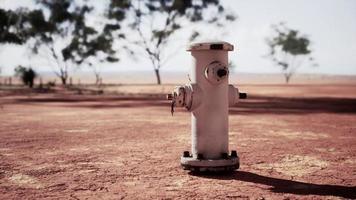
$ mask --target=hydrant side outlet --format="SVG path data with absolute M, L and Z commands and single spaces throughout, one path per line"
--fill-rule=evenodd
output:
M 229 151 L 228 124 L 228 112 L 229 106 L 233 106 L 238 102 L 240 95 L 238 89 L 233 86 L 228 84 L 229 71 L 228 66 L 228 51 L 233 51 L 233 45 L 225 42 L 209 42 L 205 43 L 196 43 L 191 45 L 188 49 L 192 54 L 194 66 L 192 70 L 192 83 L 182 86 L 178 86 L 169 97 L 172 99 L 172 112 L 175 106 L 180 107 L 184 107 L 191 112 L 191 142 L 192 144 L 191 153 L 185 152 L 181 159 L 181 163 L 184 169 L 192 170 L 207 171 L 236 170 L 239 166 L 239 158 L 235 150 L 230 156 Z

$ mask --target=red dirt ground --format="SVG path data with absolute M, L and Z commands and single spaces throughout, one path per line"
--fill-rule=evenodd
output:
M 243 85 L 242 90 L 249 93 L 249 99 L 230 109 L 230 148 L 238 150 L 241 162 L 241 169 L 231 174 L 190 174 L 182 169 L 179 162 L 182 151 L 190 149 L 190 113 L 178 110 L 172 118 L 170 114 L 169 102 L 165 101 L 162 94 L 169 91 L 173 86 L 154 87 L 146 86 L 158 92 L 153 95 L 140 95 L 136 94 L 124 95 L 78 95 L 71 92 L 60 91 L 45 94 L 39 93 L 24 94 L 4 91 L 0 93 L 0 199 L 331 199 L 356 199 L 356 85 L 303 85 L 279 86 Z M 138 92 L 145 91 L 145 86 L 123 86 L 117 89 L 122 93 L 136 87 Z

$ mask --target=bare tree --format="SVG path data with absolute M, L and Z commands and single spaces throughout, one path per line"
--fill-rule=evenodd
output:
M 157 84 L 161 84 L 161 79 L 160 70 L 165 62 L 172 56 L 165 53 L 169 48 L 167 47 L 169 42 L 173 39 L 173 35 L 180 30 L 189 28 L 192 24 L 200 22 L 221 27 L 227 22 L 233 21 L 237 18 L 233 13 L 225 12 L 224 8 L 219 2 L 219 0 L 139 0 L 123 1 L 111 0 L 111 4 L 109 10 L 109 18 L 111 14 L 116 13 L 121 10 L 126 11 L 122 14 L 132 16 L 132 18 L 127 18 L 128 20 L 133 19 L 129 24 L 134 31 L 131 35 L 137 36 L 132 42 L 140 47 L 144 51 L 152 66 L 157 80 Z M 199 32 L 195 30 L 192 34 L 191 39 L 194 39 L 199 36 Z M 205 12 L 210 12 L 214 14 L 208 16 Z

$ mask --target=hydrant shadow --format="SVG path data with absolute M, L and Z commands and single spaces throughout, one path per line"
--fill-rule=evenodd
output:
M 194 176 L 198 176 L 204 178 L 224 180 L 233 180 L 253 183 L 266 185 L 271 186 L 270 191 L 276 193 L 285 193 L 301 195 L 309 195 L 332 196 L 336 196 L 345 198 L 350 199 L 356 199 L 356 186 L 346 186 L 338 185 L 318 184 L 308 183 L 297 181 L 283 179 L 265 176 L 256 174 L 251 172 L 241 171 L 234 171 L 236 172 L 215 173 L 217 172 L 211 173 L 206 172 L 202 173 L 190 172 L 189 174 Z

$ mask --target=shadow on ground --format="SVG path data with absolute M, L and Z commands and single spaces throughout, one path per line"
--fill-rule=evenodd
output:
M 246 115 L 251 114 L 298 114 L 321 113 L 341 113 L 356 114 L 356 99 L 352 98 L 326 98 L 328 97 L 302 98 L 272 97 L 265 96 L 250 96 L 248 99 L 240 101 L 240 103 L 235 106 L 230 108 L 229 113 L 234 114 Z M 24 98 L 20 98 L 11 100 L 11 103 L 29 104 L 31 103 L 35 104 L 42 103 L 61 103 L 61 105 L 68 107 L 77 107 L 99 109 L 111 108 L 134 107 L 157 106 L 166 107 L 168 111 L 170 107 L 170 101 L 166 100 L 164 95 L 139 94 L 141 95 L 118 95 L 114 96 L 86 95 L 75 95 L 54 97 L 36 98 L 38 97 Z M 3 103 L 3 105 L 8 104 L 9 103 Z
M 265 185 L 270 186 L 269 191 L 276 193 L 285 193 L 301 195 L 309 195 L 330 196 L 334 196 L 341 197 L 349 199 L 356 199 L 356 187 L 343 186 L 339 185 L 329 185 L 308 183 L 271 177 L 259 175 L 251 172 L 240 171 L 236 171 L 231 174 L 197 174 L 191 173 L 191 175 L 198 176 L 204 178 L 224 180 L 233 180 L 252 183 Z
M 350 98 L 335 98 L 321 97 L 297 98 L 279 97 L 257 96 L 251 96 L 248 100 L 242 101 L 237 105 L 229 109 L 230 114 L 297 114 L 320 113 L 343 113 L 356 114 L 356 99 Z

